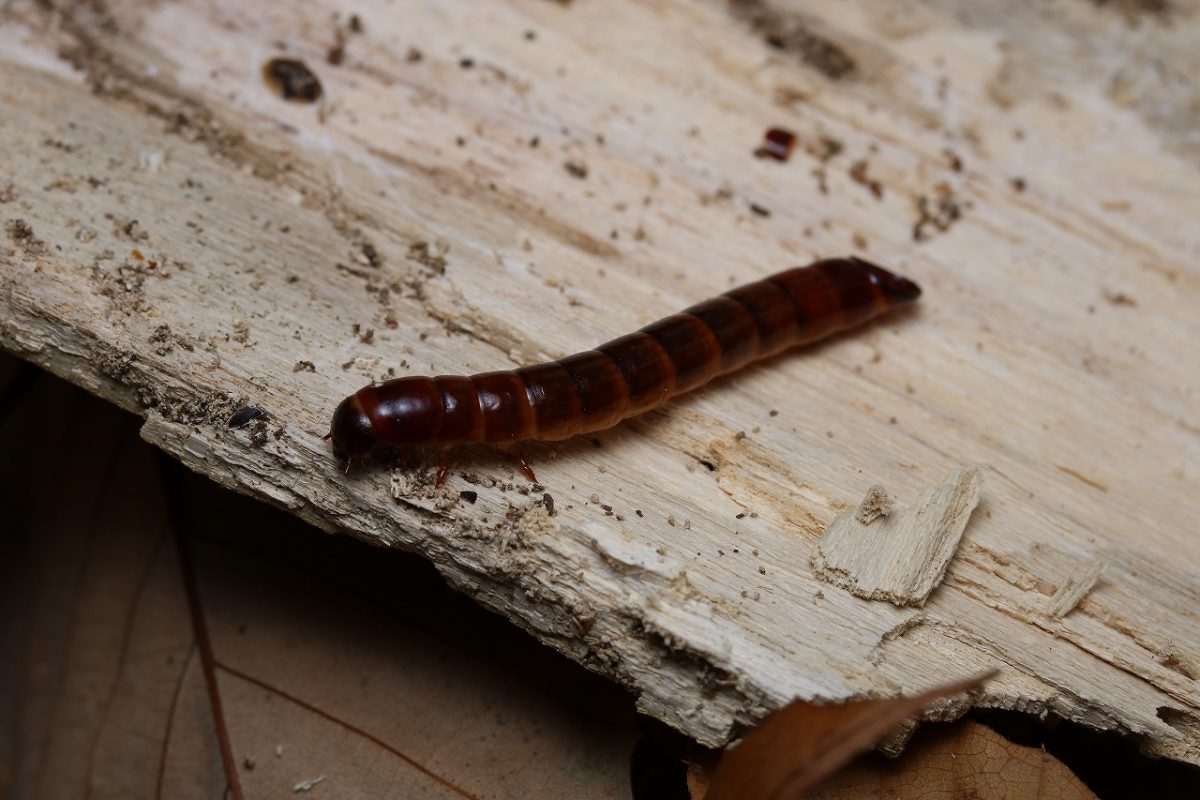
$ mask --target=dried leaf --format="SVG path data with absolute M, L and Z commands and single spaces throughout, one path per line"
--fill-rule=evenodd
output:
M 227 786 L 199 660 L 195 653 L 187 601 L 179 579 L 179 559 L 166 514 L 152 449 L 137 440 L 138 420 L 43 375 L 11 412 L 0 432 L 0 452 L 24 454 L 4 464 L 0 482 L 11 490 L 13 521 L 4 536 L 14 546 L 5 565 L 23 580 L 9 583 L 2 629 L 21 633 L 2 642 L 8 657 L 0 677 L 0 709 L 12 760 L 0 759 L 0 796 L 221 798 Z
M 0 452 L 24 454 L 22 459 L 0 459 L 0 484 L 13 490 L 4 569 L 9 570 L 0 617 L 0 658 L 0 734 L 0 797 L 256 798 L 261 797 L 493 797 L 608 799 L 627 792 L 634 702 L 617 687 L 560 658 L 450 590 L 433 569 L 411 557 L 327 536 L 284 514 L 218 488 L 178 467 L 169 471 L 137 434 L 139 420 L 44 376 L 24 399 L 0 406 Z
M 808 800 L 858 800 L 865 797 L 877 797 L 892 800 L 925 800 L 932 797 L 969 798 L 976 800 L 1095 800 L 1095 795 L 1063 764 L 1041 749 L 1022 746 L 1009 741 L 988 727 L 972 721 L 964 720 L 940 730 L 928 729 L 912 743 L 899 759 L 862 758 L 833 776 Z
M 975 688 L 991 677 L 993 673 L 938 687 L 916 696 L 825 705 L 796 701 L 771 715 L 725 752 L 703 797 L 707 800 L 791 800 L 798 798 L 856 755 L 867 749 L 902 722 L 916 714 L 933 701 Z
M 691 800 L 702 800 L 705 796 L 711 783 L 713 774 L 721 760 L 722 751 L 694 745 L 688 757 L 687 773 L 686 777 L 688 790 Z

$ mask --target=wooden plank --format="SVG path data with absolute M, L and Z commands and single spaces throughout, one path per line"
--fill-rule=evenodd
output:
M 794 697 L 838 699 L 906 691 L 1001 666 L 979 703 L 1059 715 L 1138 736 L 1150 751 L 1200 764 L 1200 548 L 1191 532 L 1200 507 L 1197 328 L 1200 185 L 1197 173 L 1195 1 L 1132 17 L 1092 3 L 953 4 L 645 3 L 360 3 L 361 34 L 330 4 L 180 3 L 151 6 L 121 2 L 63 11 L 12 3 L 0 25 L 1 182 L 0 344 L 146 417 L 142 435 L 196 470 L 329 529 L 425 554 L 456 585 L 561 651 L 632 688 L 643 709 L 711 745 Z M 528 450 L 556 514 L 495 453 L 468 451 L 440 490 L 429 468 L 341 473 L 321 439 L 336 401 L 372 378 L 501 368 L 585 348 L 738 283 L 822 255 L 861 252 L 917 279 L 927 290 L 919 312 L 752 369 L 599 437 Z M 821 529 L 877 482 L 906 499 L 975 461 L 995 472 L 940 586 L 920 611 L 867 601 L 817 582 L 808 563 Z M 307 62 L 325 90 L 315 105 L 283 102 L 262 80 L 262 63 L 282 54 Z M 1110 567 L 1068 617 L 1047 614 L 1051 595 L 1084 563 Z M 788 164 L 753 157 L 765 127 L 791 127 L 802 144 Z M 238 431 L 224 423 L 244 405 L 268 416 Z

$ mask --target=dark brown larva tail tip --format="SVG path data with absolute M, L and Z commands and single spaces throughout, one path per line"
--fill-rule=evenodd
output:
M 922 293 L 921 288 L 914 282 L 862 259 L 853 259 L 866 269 L 872 281 L 880 287 L 889 301 L 895 304 L 911 302 L 919 298 Z

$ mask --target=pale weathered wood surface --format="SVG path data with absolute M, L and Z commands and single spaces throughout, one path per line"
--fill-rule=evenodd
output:
M 1198 3 L 1022 3 L 576 2 L 134 3 L 51 4 L 16 1 L 0 17 L 0 344 L 146 417 L 143 435 L 193 468 L 325 527 L 427 555 L 452 582 L 570 656 L 632 687 L 645 710 L 714 745 L 787 699 L 909 692 L 995 665 L 1003 670 L 975 702 L 1056 714 L 1137 735 L 1149 750 L 1200 764 L 1200 443 L 1199 280 Z M 738 283 L 820 256 L 859 251 L 916 278 L 927 290 L 919 312 L 740 374 L 602 437 L 529 449 L 556 514 L 495 454 L 467 452 L 444 489 L 433 490 L 430 470 L 341 474 L 321 439 L 335 402 L 373 377 L 493 369 L 585 348 Z M 921 610 L 864 600 L 815 580 L 808 562 L 823 526 L 879 482 L 903 505 L 963 464 L 991 464 L 984 494 L 942 582 Z M 326 95 L 318 106 L 284 103 L 262 83 L 261 64 L 281 52 L 304 59 L 321 77 Z M 1061 620 L 1051 613 L 1055 591 L 1094 561 L 1108 565 L 1095 587 Z M 794 128 L 802 145 L 787 165 L 751 155 L 768 125 Z M 230 432 L 224 422 L 242 404 L 264 408 L 270 421 Z M 337 66 L 325 60 L 353 10 L 362 19 Z

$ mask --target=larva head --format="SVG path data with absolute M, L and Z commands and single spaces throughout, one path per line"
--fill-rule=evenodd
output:
M 363 388 L 340 404 L 335 412 L 331 429 L 334 451 L 339 458 L 353 460 L 365 455 L 380 443 L 400 448 L 433 444 L 443 424 L 445 402 L 435 380 L 429 377 L 407 376 Z
M 366 412 L 357 392 L 340 403 L 334 413 L 330 433 L 334 455 L 340 460 L 347 461 L 365 456 L 378 441 L 370 416 Z
M 879 287 L 884 299 L 889 307 L 906 304 L 914 301 L 920 297 L 922 291 L 916 283 L 865 260 L 854 257 L 852 260 L 865 270 L 869 281 Z

